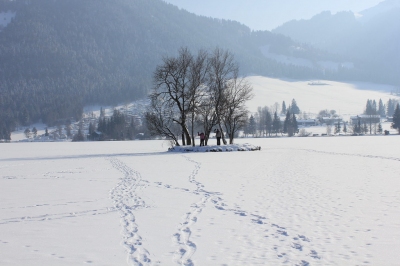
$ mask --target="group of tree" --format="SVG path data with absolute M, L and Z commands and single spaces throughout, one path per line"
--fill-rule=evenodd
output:
M 383 131 L 381 122 L 376 120 L 373 122 L 370 121 L 372 120 L 362 120 L 360 117 L 356 122 L 351 125 L 351 130 L 353 134 L 371 134 L 369 135 L 376 134 L 382 134 Z
M 0 141 L 2 141 L 9 142 L 11 139 L 11 133 L 7 127 L 3 126 L 1 127 L 0 128 Z
M 287 107 L 285 101 L 282 102 L 282 108 L 280 112 L 278 112 L 279 104 L 275 104 L 271 107 L 263 106 L 265 107 L 259 107 L 256 114 L 251 114 L 248 120 L 244 129 L 244 135 L 261 136 L 269 136 L 281 134 L 286 134 L 290 137 L 298 133 L 298 125 L 296 115 L 300 114 L 300 110 L 297 104 L 295 99 L 293 99 L 292 104 Z M 285 115 L 285 119 L 281 122 L 281 115 Z
M 139 123 L 133 116 L 129 116 L 118 110 L 114 109 L 112 117 L 105 117 L 104 115 L 100 115 L 97 125 L 97 128 L 94 123 L 90 122 L 88 128 L 88 138 L 91 140 L 132 140 L 136 138 L 139 132 L 144 133 L 146 132 L 145 127 Z
M 387 117 L 392 117 L 394 115 L 395 109 L 397 105 L 399 102 L 399 100 L 393 99 L 389 99 L 387 103 L 387 108 L 386 106 L 387 114 L 386 112 Z
M 281 113 L 282 115 L 286 115 L 288 111 L 292 114 L 296 114 L 297 115 L 301 113 L 300 108 L 299 108 L 295 99 L 294 100 L 293 98 L 291 103 L 287 108 L 285 101 L 282 102 L 282 106 Z
M 182 145 L 195 145 L 195 137 L 198 131 L 202 131 L 205 135 L 205 146 L 213 130 L 219 129 L 222 134 L 223 143 L 227 144 L 226 137 L 231 145 L 236 134 L 246 123 L 248 112 L 246 108 L 246 103 L 252 96 L 252 88 L 239 74 L 239 68 L 238 63 L 234 61 L 234 56 L 231 52 L 218 48 L 210 53 L 204 50 L 199 50 L 197 55 L 192 54 L 188 48 L 181 48 L 176 57 L 165 57 L 162 64 L 157 67 L 154 73 L 154 88 L 149 97 L 151 102 L 146 115 L 146 120 L 151 134 L 164 137 L 173 141 L 174 145 L 180 145 L 179 137 Z
M 378 103 L 378 105 L 375 100 L 368 99 L 366 105 L 363 115 L 378 115 L 381 117 L 392 117 L 394 113 L 396 106 L 399 102 L 397 99 L 389 99 L 386 104 L 386 106 L 383 102 L 381 98 Z
M 290 137 L 294 136 L 297 132 L 298 134 L 298 126 L 296 118 L 296 114 L 292 113 L 291 115 L 290 111 L 287 111 L 285 119 L 283 125 L 283 130 L 282 132 L 287 134 Z

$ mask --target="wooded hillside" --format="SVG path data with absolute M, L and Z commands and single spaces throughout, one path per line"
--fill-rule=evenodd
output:
M 327 55 L 309 47 L 295 51 L 289 48 L 295 44 L 288 38 L 268 32 L 253 32 L 247 27 L 237 22 L 221 20 L 197 16 L 159 0 L 0 0 L 0 12 L 13 11 L 16 15 L 9 24 L 0 31 L 0 127 L 10 130 L 17 125 L 26 125 L 41 119 L 44 123 L 53 124 L 58 120 L 71 117 L 79 118 L 86 103 L 113 104 L 144 97 L 152 86 L 152 76 L 156 66 L 164 56 L 174 55 L 183 46 L 195 51 L 199 49 L 213 49 L 217 46 L 232 52 L 239 63 L 243 74 L 254 74 L 278 77 L 307 78 L 319 78 L 322 71 L 308 68 L 281 64 L 265 58 L 261 53 L 259 47 L 263 45 L 270 45 L 272 51 L 311 58 L 327 57 Z

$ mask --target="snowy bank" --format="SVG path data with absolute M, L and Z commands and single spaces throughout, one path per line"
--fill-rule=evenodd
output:
M 250 144 L 247 143 L 243 144 L 236 144 L 222 145 L 200 146 L 176 146 L 171 148 L 170 147 L 168 151 L 173 152 L 222 152 L 243 151 L 257 151 L 261 150 L 261 146 L 257 146 Z

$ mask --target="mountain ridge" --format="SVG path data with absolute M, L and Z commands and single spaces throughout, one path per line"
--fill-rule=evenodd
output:
M 400 0 L 387 0 L 374 7 L 361 12 L 365 18 L 358 18 L 353 12 L 340 12 L 333 14 L 328 11 L 318 14 L 308 20 L 290 21 L 275 29 L 271 32 L 282 34 L 298 41 L 312 45 L 317 48 L 341 55 L 356 62 L 356 66 L 372 78 L 374 82 L 385 83 L 400 85 L 400 79 L 397 72 L 400 67 L 400 55 L 399 51 L 400 43 L 400 37 L 397 32 L 400 32 Z
M 52 0 L 0 0 L 1 12 L 9 10 L 17 14 L 0 33 L 0 128 L 10 129 L 36 121 L 53 124 L 58 120 L 73 117 L 78 120 L 85 104 L 114 104 L 145 97 L 152 84 L 152 75 L 156 66 L 161 63 L 163 56 L 174 56 L 180 47 L 184 46 L 195 52 L 200 49 L 212 50 L 219 47 L 234 53 L 243 74 L 253 74 L 277 77 L 302 78 L 319 78 L 323 76 L 334 79 L 349 77 L 354 74 L 345 70 L 323 73 L 320 69 L 281 63 L 264 56 L 260 48 L 268 44 L 272 53 L 309 58 L 316 60 L 331 58 L 330 54 L 293 42 L 290 38 L 265 31 L 252 31 L 246 26 L 238 22 L 197 16 L 160 0 Z M 302 48 L 293 50 L 293 46 Z

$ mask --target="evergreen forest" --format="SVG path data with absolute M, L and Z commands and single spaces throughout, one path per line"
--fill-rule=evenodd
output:
M 210 18 L 195 15 L 159 0 L 0 0 L 0 13 L 10 11 L 16 14 L 5 28 L 0 26 L 0 130 L 6 135 L 18 126 L 25 126 L 38 121 L 55 126 L 60 120 L 71 119 L 79 119 L 85 105 L 92 104 L 112 105 L 146 97 L 152 86 L 153 74 L 157 65 L 167 56 L 174 56 L 182 46 L 193 50 L 203 49 L 212 50 L 218 47 L 233 52 L 243 75 L 255 74 L 276 77 L 303 78 L 322 78 L 322 70 L 279 63 L 262 55 L 259 47 L 268 45 L 272 52 L 317 60 L 329 60 L 333 56 L 319 50 L 293 42 L 290 38 L 267 31 L 251 31 L 248 27 L 237 22 Z M 345 77 L 351 77 L 354 73 L 342 71 L 335 73 L 324 73 L 324 78 L 339 79 Z

